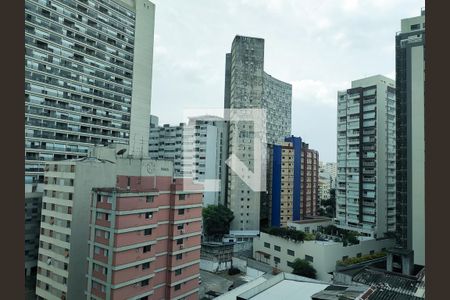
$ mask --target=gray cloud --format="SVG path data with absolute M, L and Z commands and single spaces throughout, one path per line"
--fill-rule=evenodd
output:
M 156 7 L 155 41 L 152 104 L 152 113 L 160 116 L 160 122 L 176 124 L 182 121 L 184 108 L 222 108 L 223 104 L 225 53 L 230 51 L 232 40 L 236 34 L 265 38 L 265 70 L 275 77 L 293 84 L 293 97 L 292 130 L 293 134 L 302 136 L 311 147 L 319 151 L 321 159 L 328 161 L 336 161 L 336 91 L 347 88 L 352 80 L 376 74 L 384 74 L 392 78 L 395 76 L 395 34 L 400 28 L 400 19 L 418 15 L 425 0 L 378 0 L 374 1 L 360 0 L 311 0 L 154 0 Z

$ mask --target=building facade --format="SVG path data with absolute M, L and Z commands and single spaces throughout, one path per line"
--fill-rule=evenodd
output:
M 25 218 L 25 244 L 24 242 L 25 250 L 25 273 L 26 277 L 35 277 L 37 270 L 38 246 L 40 230 L 40 220 L 42 201 L 42 191 L 37 191 L 37 184 L 27 184 L 25 188 L 25 210 L 24 214 Z
M 89 144 L 128 143 L 133 147 L 129 151 L 146 153 L 148 136 L 148 117 L 150 110 L 154 17 L 154 6 L 149 0 L 109 0 L 105 1 L 95 0 L 78 1 L 64 0 L 25 0 L 25 9 L 25 170 L 26 182 L 43 182 L 44 161 L 69 159 L 86 156 Z
M 280 145 L 273 145 L 272 162 L 270 174 L 272 175 L 268 192 L 271 208 L 271 220 L 270 225 L 276 227 L 286 227 L 288 222 L 298 221 L 307 217 L 315 216 L 317 211 L 318 195 L 318 152 L 309 148 L 309 144 L 303 143 L 301 137 L 285 137 L 285 142 Z
M 395 232 L 396 196 L 395 191 L 396 165 L 395 144 L 396 140 L 395 113 L 395 81 L 380 75 L 352 81 L 352 88 L 338 93 L 337 181 L 336 204 L 336 222 L 339 227 L 360 232 L 376 237 L 382 237 L 386 232 Z
M 414 260 L 416 264 L 425 265 L 425 128 L 425 117 L 424 113 L 425 107 L 424 87 L 425 79 L 425 62 L 424 58 L 425 44 L 425 9 L 420 16 L 401 20 L 401 31 L 396 36 L 396 101 L 397 151 L 397 230 L 400 246 L 414 251 Z
M 266 115 L 266 132 L 261 128 L 255 128 L 252 121 L 235 121 L 231 120 L 228 131 L 229 135 L 227 147 L 229 156 L 234 154 L 252 171 L 256 162 L 266 161 L 268 157 L 254 157 L 254 143 L 253 138 L 260 138 L 270 144 L 281 144 L 285 137 L 291 135 L 291 107 L 292 89 L 291 85 L 276 79 L 264 72 L 264 39 L 241 36 L 236 36 L 233 41 L 230 53 L 226 55 L 224 109 L 265 109 Z M 261 197 L 266 195 L 266 191 L 255 191 L 251 188 L 232 170 L 228 168 L 226 186 L 227 190 L 226 201 L 227 206 L 233 211 L 235 217 L 231 225 L 231 231 L 250 231 L 259 230 L 260 224 Z
M 226 153 L 224 150 L 224 145 L 226 138 L 227 123 L 221 118 L 213 116 L 206 116 L 190 117 L 188 124 L 181 123 L 177 126 L 171 126 L 167 124 L 159 127 L 157 117 L 151 116 L 149 147 L 149 157 L 156 160 L 168 160 L 174 162 L 174 176 L 182 178 L 191 178 L 205 185 L 203 201 L 204 206 L 211 205 L 224 204 L 225 200 L 225 183 L 224 176 Z M 222 179 L 218 187 L 214 181 Z
M 148 136 L 148 117 L 150 110 L 152 79 L 154 17 L 155 6 L 148 0 L 85 0 L 81 1 L 63 0 L 25 0 L 25 7 L 25 154 L 25 185 L 44 182 L 44 166 L 46 161 L 73 159 L 87 156 L 88 147 L 97 144 L 122 143 L 133 145 L 129 152 L 138 153 L 146 153 Z M 26 219 L 33 223 L 39 222 L 41 216 L 32 212 Z M 34 247 L 38 240 L 31 241 L 29 234 L 25 239 L 26 247 Z M 24 195 L 28 206 L 33 198 L 40 207 L 39 197 Z M 27 268 L 32 264 L 31 259 L 34 255 L 27 257 Z
M 327 281 L 332 279 L 330 272 L 335 271 L 337 261 L 369 254 L 375 253 L 386 250 L 395 244 L 394 239 L 384 239 L 380 240 L 372 239 L 363 240 L 358 244 L 344 247 L 342 242 L 334 242 L 333 240 L 325 241 L 311 241 L 297 242 L 277 236 L 271 235 L 261 232 L 260 236 L 253 240 L 253 254 L 254 259 L 268 264 L 284 272 L 292 272 L 292 263 L 297 258 L 303 259 L 311 263 L 317 272 L 317 279 Z
M 271 226 L 276 227 L 285 227 L 287 222 L 300 220 L 301 210 L 301 179 L 301 174 L 302 141 L 301 137 L 289 137 L 280 145 L 273 145 L 273 156 L 271 188 L 268 192 L 271 203 Z
M 314 216 L 317 214 L 318 204 L 319 182 L 319 154 L 317 150 L 310 149 L 308 144 L 302 142 L 301 161 L 301 183 L 300 196 L 301 198 L 300 213 L 303 218 L 307 216 Z
M 200 251 L 199 247 L 201 230 L 201 188 L 195 185 L 183 186 L 183 179 L 173 179 L 169 176 L 145 177 L 137 177 L 117 176 L 117 187 L 94 189 L 92 193 L 90 232 L 89 242 L 87 295 L 89 299 L 198 299 L 198 278 L 200 262 Z
M 171 291 L 178 295 L 188 293 L 194 295 L 196 291 L 195 280 L 198 276 L 194 261 L 200 258 L 201 212 L 201 197 L 202 189 L 199 185 L 181 186 L 178 181 L 173 181 L 173 168 L 171 162 L 151 160 L 143 157 L 124 156 L 123 152 L 127 153 L 129 148 L 116 144 L 105 147 L 95 147 L 87 158 L 48 163 L 46 167 L 39 248 L 36 293 L 39 299 L 85 299 L 87 291 L 92 292 L 94 299 L 106 299 L 101 292 L 122 295 L 133 293 L 146 297 L 156 287 L 152 284 L 145 288 L 136 286 L 151 272 L 155 282 L 164 286 L 166 293 Z M 92 200 L 97 201 L 97 194 L 103 195 L 98 188 L 107 188 L 125 190 L 120 196 L 118 202 L 106 193 L 99 203 L 92 207 Z M 165 279 L 177 269 L 186 267 L 180 262 L 187 262 L 190 271 L 179 278 L 182 284 Z M 142 272 L 142 265 L 150 260 L 150 269 Z M 92 290 L 92 280 L 97 283 L 93 285 L 99 293 L 95 294 Z M 154 201 L 148 203 L 146 195 L 151 197 Z M 94 278 L 97 273 L 107 276 Z M 145 236 L 149 228 L 153 234 Z M 92 265 L 97 259 L 99 267 Z M 123 299 L 121 295 L 111 299 Z M 176 260 L 180 253 L 182 259 Z M 107 260 L 98 256 L 105 255 Z M 166 281 L 159 282 L 162 277 Z
M 318 184 L 319 186 L 318 191 L 318 195 L 319 203 L 320 203 L 331 198 L 330 190 L 336 188 L 337 165 L 336 163 L 319 161 L 319 176 L 318 180 L 319 180 Z

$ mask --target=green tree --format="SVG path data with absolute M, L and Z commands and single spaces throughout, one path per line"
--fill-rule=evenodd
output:
M 302 276 L 314 279 L 316 279 L 316 271 L 312 265 L 307 261 L 299 258 L 298 258 L 293 261 L 292 267 L 293 269 L 292 273 L 296 275 Z
M 228 208 L 222 205 L 209 205 L 208 207 L 204 208 L 202 212 L 203 220 L 204 233 L 208 236 L 221 237 L 225 234 L 229 233 L 230 224 L 234 218 L 233 212 Z

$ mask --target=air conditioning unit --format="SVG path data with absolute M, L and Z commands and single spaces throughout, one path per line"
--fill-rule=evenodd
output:
M 183 249 L 184 247 L 184 245 L 180 245 L 180 249 Z

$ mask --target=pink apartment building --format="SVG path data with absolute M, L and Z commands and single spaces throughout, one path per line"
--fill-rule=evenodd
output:
M 93 190 L 92 197 L 88 263 L 87 278 L 87 299 L 198 299 L 201 232 L 202 186 L 194 183 L 190 180 L 174 179 L 169 176 L 118 176 L 115 188 L 97 188 Z

